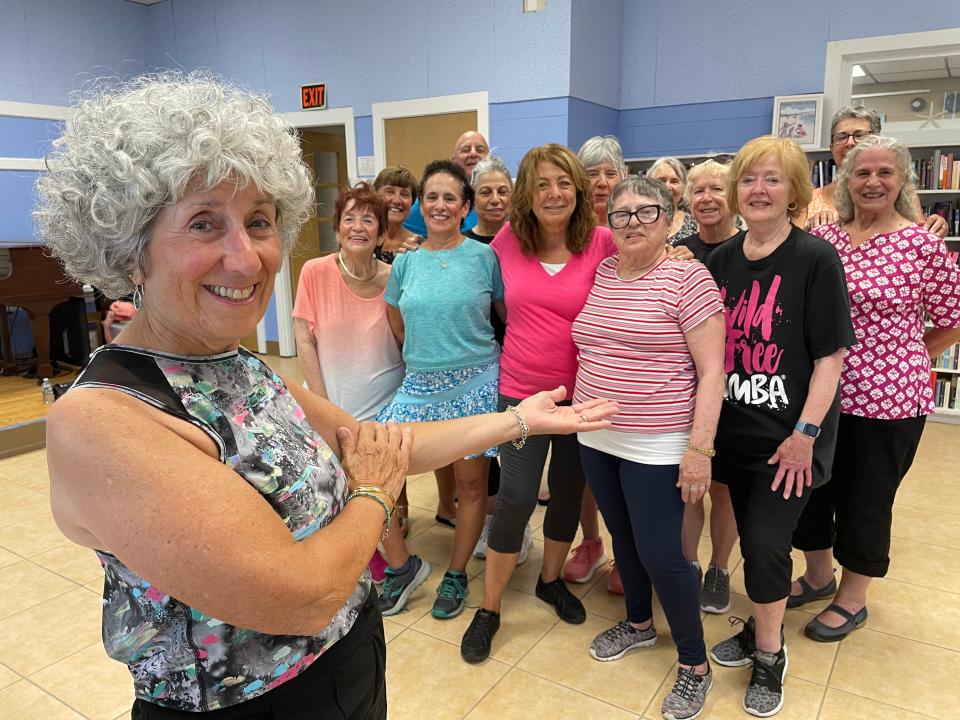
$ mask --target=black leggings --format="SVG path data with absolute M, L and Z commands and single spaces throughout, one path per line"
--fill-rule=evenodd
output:
M 896 420 L 881 420 L 840 414 L 831 482 L 815 490 L 801 517 L 793 539 L 794 546 L 800 550 L 811 551 L 833 548 L 833 555 L 843 567 L 870 577 L 884 577 L 888 569 L 894 499 L 900 483 L 912 464 L 924 428 L 925 416 Z
M 523 449 L 517 450 L 510 442 L 500 445 L 501 484 L 488 539 L 489 547 L 499 553 L 518 553 L 521 548 L 524 528 L 534 511 L 547 454 L 551 449 L 551 459 L 548 471 L 549 503 L 546 511 L 543 530 L 545 538 L 561 542 L 572 542 L 576 535 L 585 480 L 578 451 L 579 446 L 575 435 L 529 436 Z M 517 405 L 520 400 L 500 395 L 498 407 L 501 412 L 509 405 Z M 559 405 L 570 405 L 568 401 Z
M 187 712 L 172 709 L 138 699 L 134 702 L 131 712 L 131 720 L 344 720 L 387 720 L 387 706 L 385 676 L 386 653 L 383 625 L 377 602 L 376 590 L 372 589 L 351 630 L 328 651 L 319 656 L 303 673 L 270 691 L 247 701 L 221 709 L 204 712 Z
M 799 517 L 811 496 L 809 489 L 799 498 L 792 492 L 788 499 L 784 499 L 782 484 L 776 493 L 771 488 L 775 470 L 763 472 L 737 467 L 713 458 L 713 479 L 726 484 L 729 489 L 740 540 L 741 552 L 744 559 L 744 575 L 747 594 L 751 601 L 760 604 L 773 603 L 789 596 L 792 579 L 791 539 Z

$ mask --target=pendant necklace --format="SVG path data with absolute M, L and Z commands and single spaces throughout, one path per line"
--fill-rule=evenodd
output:
M 338 259 L 341 267 L 346 274 L 351 278 L 359 282 L 367 282 L 373 279 L 376 275 L 378 271 L 376 264 L 376 260 L 374 260 L 374 265 L 373 272 L 369 277 L 363 278 L 353 274 L 346 265 L 342 257 L 342 250 L 338 252 Z

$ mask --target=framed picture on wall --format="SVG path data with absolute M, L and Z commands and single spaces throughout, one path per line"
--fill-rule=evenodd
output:
M 822 94 L 780 96 L 774 97 L 774 104 L 772 134 L 779 137 L 787 137 L 797 141 L 802 147 L 817 147 L 822 117 Z

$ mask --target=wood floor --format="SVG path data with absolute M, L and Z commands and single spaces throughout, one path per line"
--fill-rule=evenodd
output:
M 43 402 L 40 386 L 35 378 L 27 378 L 18 376 L 0 376 L 0 430 L 6 427 L 45 418 L 48 407 Z M 76 371 L 62 374 L 52 379 L 53 383 L 60 383 L 72 381 L 76 376 Z

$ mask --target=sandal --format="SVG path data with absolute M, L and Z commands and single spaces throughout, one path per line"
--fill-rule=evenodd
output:
M 449 518 L 436 514 L 435 519 L 437 523 L 451 528 L 456 528 L 456 518 Z
M 836 642 L 842 640 L 855 630 L 864 624 L 868 615 L 866 606 L 856 613 L 851 613 L 843 607 L 832 603 L 825 608 L 820 614 L 831 611 L 845 618 L 846 622 L 838 627 L 831 627 L 826 625 L 819 619 L 819 615 L 813 618 L 804 628 L 804 633 L 808 638 L 820 642 Z
M 837 590 L 836 578 L 832 578 L 828 584 L 815 590 L 806 580 L 802 574 L 797 580 L 803 591 L 798 595 L 788 595 L 786 605 L 787 609 L 792 609 L 800 607 L 814 600 L 833 596 Z

